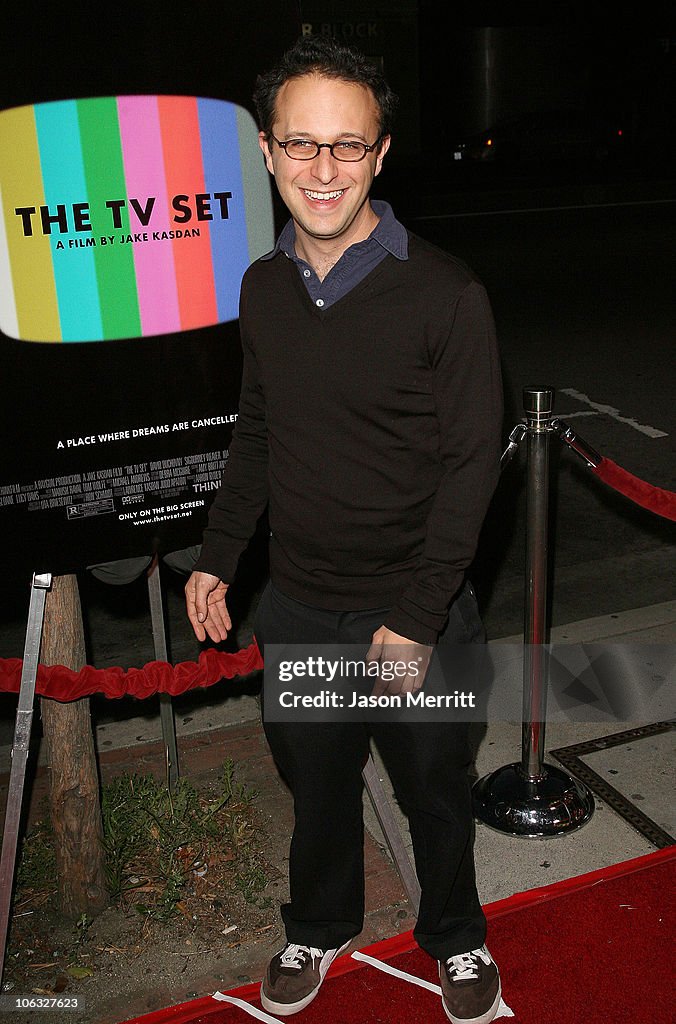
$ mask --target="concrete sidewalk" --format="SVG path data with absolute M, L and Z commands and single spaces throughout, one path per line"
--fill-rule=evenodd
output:
M 198 735 L 209 736 L 209 743 L 216 743 L 216 732 L 226 745 L 230 727 L 259 721 L 258 683 L 246 684 L 224 682 L 206 691 L 192 692 L 173 700 L 178 744 Z M 650 606 L 587 619 L 552 628 L 550 642 L 559 644 L 606 643 L 673 645 L 676 653 L 676 600 Z M 157 700 L 106 702 L 104 706 L 108 714 L 95 713 L 95 734 L 97 750 L 104 760 L 114 751 L 140 749 L 161 741 L 162 735 Z M 501 765 L 520 759 L 521 727 L 502 722 L 490 722 L 476 753 L 476 768 L 479 778 Z M 549 723 L 546 747 L 551 750 L 605 734 L 604 728 L 597 723 Z M 498 888 L 490 887 L 490 899 L 501 898 L 520 888 L 529 888 L 533 882 L 521 887 L 517 878 L 511 882 L 505 876 Z M 8 771 L 10 765 L 11 735 L 6 735 L 0 745 L 0 774 Z M 591 864 L 582 863 L 579 870 L 588 870 L 624 858 L 624 854 L 604 860 L 599 848 L 600 860 Z M 522 636 L 518 634 L 493 639 L 489 644 L 522 643 Z M 626 856 L 647 852 L 645 841 L 638 837 L 638 847 L 635 840 Z M 668 811 L 668 794 L 664 793 L 664 814 Z M 118 705 L 125 704 L 124 714 L 116 714 Z M 191 766 L 187 762 L 181 767 L 189 775 Z M 518 842 L 522 854 L 529 843 Z M 624 730 L 625 724 L 618 723 L 615 732 Z M 44 764 L 44 754 L 39 752 L 38 763 Z M 591 823 L 584 830 L 586 835 L 593 831 Z M 648 752 L 647 746 L 640 749 L 643 758 Z M 374 824 L 373 833 L 379 835 L 378 825 Z M 500 835 L 500 842 L 509 841 Z
M 583 643 L 674 644 L 676 653 L 676 600 L 583 620 L 551 629 L 551 642 L 570 644 Z M 190 694 L 174 699 L 177 737 L 183 737 L 246 721 L 259 720 L 258 696 L 237 685 L 222 683 L 210 691 Z M 118 718 L 112 712 L 96 727 L 97 747 L 102 751 L 161 739 L 160 721 L 154 701 L 148 701 L 148 710 L 138 716 Z M 522 643 L 522 635 L 516 634 L 491 640 L 489 644 Z M 7 749 L 0 744 L 0 771 L 6 762 Z M 547 745 L 551 748 L 565 745 L 553 739 Z M 519 742 L 511 755 L 518 755 Z M 576 742 L 574 737 L 563 742 Z M 482 747 L 491 742 L 487 738 Z
M 279 778 L 260 727 L 256 687 L 222 683 L 196 696 L 185 696 L 174 701 L 180 765 L 184 774 L 192 779 L 219 771 L 226 757 L 235 761 L 238 781 L 254 785 L 258 792 L 257 806 L 269 838 L 265 856 L 281 872 L 275 898 L 286 900 L 286 859 L 293 818 L 291 797 Z M 594 815 L 585 828 L 551 840 L 529 840 L 503 835 L 477 823 L 475 849 L 480 898 L 486 903 L 652 852 L 654 846 L 598 797 Z M 676 816 L 672 803 L 674 767 L 673 733 L 666 732 L 594 754 L 594 768 L 670 834 L 676 834 Z M 413 928 L 414 918 L 371 804 L 365 795 L 367 912 L 364 931 L 357 942 L 362 945 Z M 143 701 L 144 714 L 117 720 L 110 716 L 96 726 L 96 741 L 104 780 L 124 771 L 164 775 L 164 752 L 156 700 Z M 552 630 L 551 642 L 671 644 L 676 651 L 676 601 L 571 623 Z M 219 961 L 220 978 L 205 975 L 201 994 L 259 978 L 279 938 L 279 933 L 240 946 L 225 963 Z M 514 723 L 490 722 L 476 750 L 476 775 L 481 776 L 521 758 L 521 726 Z M 607 725 L 570 723 L 547 725 L 546 750 L 552 750 L 628 729 L 626 724 Z M 410 842 L 405 818 L 397 808 L 387 773 L 376 755 L 376 766 L 410 854 Z M 157 978 L 157 991 L 149 992 L 139 1013 L 153 1005 L 169 1005 L 176 996 Z M 7 789 L 10 747 L 0 747 L 0 800 L 3 804 Z M 31 802 L 37 806 L 46 789 L 46 769 L 38 767 Z M 491 643 L 521 642 L 521 636 L 499 638 Z M 120 1019 L 118 1008 L 112 1008 L 110 1020 Z M 128 1016 L 137 1008 L 124 1006 Z
M 477 825 L 476 852 L 481 897 L 486 901 L 503 898 L 515 892 L 588 871 L 651 851 L 652 845 L 597 798 L 596 811 L 590 823 L 580 831 L 552 841 L 524 841 L 493 832 L 481 824 Z M 195 737 L 199 737 L 199 745 L 217 749 L 219 758 L 232 757 L 238 764 L 238 736 L 259 728 L 258 686 L 223 683 L 198 694 L 189 694 L 173 700 L 182 770 L 189 776 L 193 769 L 190 752 Z M 669 781 L 675 771 L 669 733 L 622 748 L 615 748 L 594 765 L 597 772 L 603 772 L 606 761 L 617 785 L 629 799 L 635 799 L 667 832 L 676 833 Z M 552 643 L 617 643 L 673 645 L 676 652 L 676 601 L 573 622 L 551 630 Z M 142 713 L 116 717 L 114 708 L 95 726 L 96 742 L 102 764 L 129 762 L 155 748 L 162 750 L 161 729 L 156 699 L 137 704 Z M 476 774 L 480 778 L 501 766 L 521 760 L 521 726 L 511 723 L 490 721 L 476 751 Z M 548 723 L 545 749 L 556 749 L 625 730 L 631 726 L 620 722 L 610 727 L 597 723 Z M 368 830 L 376 842 L 385 845 L 375 816 L 367 800 L 364 814 Z M 0 772 L 9 771 L 11 742 L 0 747 Z M 387 795 L 392 794 L 387 773 L 375 756 Z M 519 635 L 496 639 L 490 643 L 521 643 Z M 403 834 L 407 837 L 405 818 L 398 814 Z

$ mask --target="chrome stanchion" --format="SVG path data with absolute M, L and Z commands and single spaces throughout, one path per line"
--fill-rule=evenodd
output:
M 524 775 L 531 780 L 539 780 L 542 776 L 547 695 L 547 662 L 546 635 L 549 492 L 549 457 L 553 392 L 549 389 L 537 390 L 525 387 L 523 397 L 527 428 L 526 435 L 527 470 L 526 547 L 526 588 L 524 618 L 524 634 L 522 768 Z
M 585 787 L 559 768 L 544 762 L 544 750 L 548 671 L 546 637 L 549 469 L 549 449 L 553 426 L 553 390 L 548 388 L 523 388 L 527 458 L 526 578 L 524 635 L 522 761 L 505 766 L 479 780 L 473 788 L 474 812 L 477 819 L 494 829 L 512 835 L 531 838 L 553 837 L 581 827 L 590 820 L 594 808 L 593 797 Z

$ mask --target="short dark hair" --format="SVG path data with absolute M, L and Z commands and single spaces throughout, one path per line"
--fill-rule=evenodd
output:
M 307 36 L 299 39 L 282 57 L 279 63 L 272 69 L 258 76 L 253 98 L 258 115 L 260 129 L 268 134 L 272 131 L 275 114 L 275 105 L 280 88 L 289 80 L 313 74 L 363 85 L 371 91 L 379 110 L 379 137 L 390 133 L 398 100 L 382 73 L 372 61 L 359 51 L 339 43 L 327 36 Z

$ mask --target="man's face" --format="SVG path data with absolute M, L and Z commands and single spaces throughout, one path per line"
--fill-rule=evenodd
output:
M 337 161 L 326 148 L 321 149 L 319 155 L 310 161 L 291 160 L 276 143 L 261 133 L 260 142 L 268 170 L 274 175 L 278 189 L 296 224 L 297 237 L 300 242 L 337 241 L 342 253 L 349 245 L 368 237 L 377 220 L 367 200 L 373 177 L 380 172 L 383 158 L 389 146 L 389 136 L 383 139 L 378 152 L 369 152 L 361 162 Z M 341 140 L 355 140 L 370 145 L 378 138 L 378 108 L 370 89 L 361 85 L 311 74 L 285 82 L 277 95 L 273 135 L 282 142 L 297 138 L 331 143 Z

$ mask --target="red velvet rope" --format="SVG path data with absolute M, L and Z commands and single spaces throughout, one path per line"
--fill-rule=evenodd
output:
M 638 478 L 625 470 L 612 461 L 604 457 L 598 465 L 593 470 L 600 479 L 605 483 L 642 507 L 660 516 L 676 521 L 676 492 L 668 491 L 654 486 Z
M 131 696 L 144 699 L 160 691 L 175 696 L 197 687 L 208 687 L 223 679 L 247 674 L 263 667 L 262 657 L 255 641 L 249 647 L 234 654 L 219 652 L 212 648 L 204 650 L 199 656 L 198 662 L 184 662 L 174 666 L 165 662 L 152 661 L 141 668 L 123 668 L 97 669 L 87 665 L 77 673 L 64 667 L 39 665 L 35 690 L 39 695 L 66 702 L 101 692 L 110 699 Z M 676 521 L 676 493 L 656 487 L 636 477 L 605 457 L 593 470 L 602 481 L 637 504 L 660 516 Z M 0 692 L 19 693 L 23 663 L 21 659 L 0 659 Z
M 160 691 L 175 696 L 197 687 L 208 687 L 224 679 L 248 674 L 263 667 L 263 660 L 255 640 L 249 647 L 234 653 L 225 653 L 209 648 L 201 652 L 197 662 L 185 662 L 174 665 L 165 662 L 153 661 L 140 668 L 123 668 L 96 669 L 87 665 L 77 673 L 62 666 L 38 666 L 36 693 L 65 703 L 99 692 L 112 699 L 127 696 L 146 698 Z M 19 693 L 23 661 L 19 659 L 0 659 L 0 692 Z

